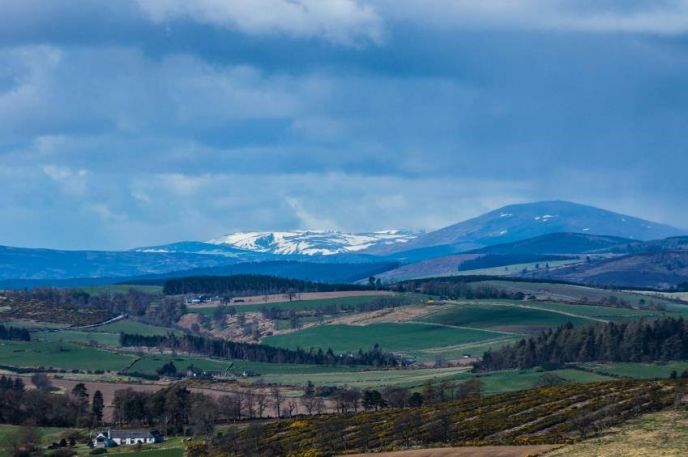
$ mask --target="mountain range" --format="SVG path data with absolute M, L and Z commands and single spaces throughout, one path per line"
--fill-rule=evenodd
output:
M 13 280 L 41 281 L 107 278 L 114 280 L 201 271 L 205 274 L 228 274 L 232 271 L 268 271 L 326 281 L 336 278 L 355 281 L 374 271 L 389 281 L 399 279 L 399 270 L 404 278 L 437 274 L 455 274 L 459 271 L 485 270 L 505 266 L 501 273 L 518 274 L 507 265 L 547 262 L 549 276 L 554 277 L 561 273 L 566 280 L 575 278 L 585 283 L 584 265 L 572 266 L 581 254 L 600 262 L 623 256 L 682 250 L 688 246 L 687 232 L 670 226 L 589 206 L 563 201 L 547 201 L 506 206 L 465 221 L 426 233 L 418 233 L 405 230 L 389 230 L 360 233 L 314 230 L 232 233 L 207 241 L 183 241 L 164 245 L 141 247 L 126 251 L 65 251 L 45 249 L 0 247 L 0 282 L 11 285 Z M 338 264 L 337 268 L 318 277 L 317 267 L 293 266 L 300 263 L 311 265 Z M 677 283 L 683 279 L 677 272 L 674 279 L 663 284 Z M 625 262 L 626 267 L 631 264 L 638 271 L 638 262 Z M 683 271 L 678 264 L 672 271 Z M 617 278 L 606 269 L 606 276 Z

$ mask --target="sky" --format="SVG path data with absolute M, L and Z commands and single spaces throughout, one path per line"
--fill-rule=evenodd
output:
M 684 0 L 277 0 L 44 0 L 0 0 L 0 245 L 76 249 L 122 249 L 183 240 L 206 240 L 239 230 L 323 229 L 361 231 L 395 228 L 430 231 L 511 203 L 555 199 L 570 200 L 688 228 L 688 1 Z

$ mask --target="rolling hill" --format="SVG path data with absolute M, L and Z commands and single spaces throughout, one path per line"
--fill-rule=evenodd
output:
M 516 255 L 559 254 L 577 254 L 603 252 L 621 252 L 631 243 L 636 243 L 633 239 L 611 236 L 593 235 L 582 233 L 552 233 L 523 240 L 489 246 L 466 252 L 471 254 Z
M 633 287 L 663 289 L 668 289 L 679 285 L 688 283 L 688 250 L 680 251 L 666 251 L 626 255 L 593 262 L 584 262 L 571 266 L 547 271 L 531 271 L 526 276 L 539 278 L 560 280 L 585 284 L 624 287 Z

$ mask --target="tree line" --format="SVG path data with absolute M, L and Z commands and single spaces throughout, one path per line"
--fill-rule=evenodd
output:
M 0 423 L 19 425 L 28 423 L 39 426 L 64 427 L 83 427 L 99 425 L 102 421 L 104 405 L 102 392 L 95 391 L 91 402 L 86 388 L 83 383 L 76 384 L 72 390 L 66 395 L 57 395 L 52 392 L 53 388 L 49 379 L 43 374 L 34 374 L 31 379 L 36 389 L 27 389 L 22 378 L 0 377 Z
M 575 328 L 570 322 L 554 330 L 550 329 L 538 335 L 484 354 L 482 360 L 474 368 L 479 371 L 521 368 L 529 368 L 537 366 L 558 366 L 566 363 L 587 362 L 644 362 L 688 359 L 688 323 L 685 319 L 668 317 L 656 320 L 643 320 L 628 322 L 612 322 Z
M 27 329 L 23 328 L 11 327 L 13 326 L 6 327 L 0 323 L 0 340 L 9 340 L 26 341 L 30 341 L 31 337 L 30 333 Z
M 175 278 L 165 281 L 162 292 L 167 295 L 194 294 L 209 294 L 229 296 L 239 296 L 296 293 L 344 291 L 359 290 L 366 290 L 370 287 L 352 284 L 336 284 L 322 283 L 264 275 L 249 275 L 215 276 L 202 276 Z
M 324 351 L 320 348 L 316 349 L 312 348 L 307 351 L 300 348 L 293 350 L 260 344 L 244 343 L 187 334 L 150 335 L 130 334 L 122 332 L 120 336 L 120 345 L 124 347 L 149 347 L 221 358 L 273 363 L 311 364 L 322 365 L 364 365 L 380 367 L 393 367 L 403 365 L 405 362 L 393 354 L 384 352 L 377 346 L 367 351 L 360 350 L 356 353 L 336 354 L 330 349 Z
M 491 277 L 469 277 L 467 278 L 434 278 L 404 281 L 396 284 L 392 289 L 402 292 L 414 292 L 424 294 L 437 296 L 448 299 L 508 299 L 523 300 L 527 296 L 522 292 L 509 292 L 502 288 L 476 283 L 485 279 L 495 279 Z

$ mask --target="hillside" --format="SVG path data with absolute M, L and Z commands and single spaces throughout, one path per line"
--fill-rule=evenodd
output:
M 549 271 L 534 271 L 527 274 L 532 277 L 561 280 L 586 284 L 666 289 L 688 282 L 688 251 L 663 251 L 652 253 L 635 254 L 593 262 L 586 262 L 571 266 Z
M 681 236 L 655 240 L 645 241 L 635 241 L 607 248 L 606 251 L 613 253 L 633 254 L 634 253 L 649 253 L 661 251 L 676 250 L 688 250 L 688 237 Z
M 362 280 L 388 270 L 396 268 L 400 264 L 393 262 L 347 263 L 323 263 L 292 261 L 283 261 L 251 262 L 246 262 L 217 267 L 175 271 L 169 273 L 139 277 L 126 278 L 119 281 L 129 283 L 162 284 L 166 279 L 195 276 L 226 276 L 244 274 L 268 275 L 309 281 L 333 283 L 350 283 Z
M 473 254 L 520 255 L 549 254 L 574 254 L 591 253 L 601 251 L 612 251 L 625 249 L 629 243 L 636 243 L 632 239 L 619 237 L 596 235 L 581 233 L 552 233 L 523 240 L 489 246 L 467 252 Z
M 589 206 L 563 201 L 547 201 L 506 206 L 471 219 L 420 236 L 401 245 L 369 249 L 368 252 L 380 254 L 390 254 L 430 247 L 446 246 L 446 251 L 460 252 L 497 244 L 507 243 L 559 232 L 572 232 L 644 240 L 657 239 L 686 234 L 685 232 L 669 226 Z

